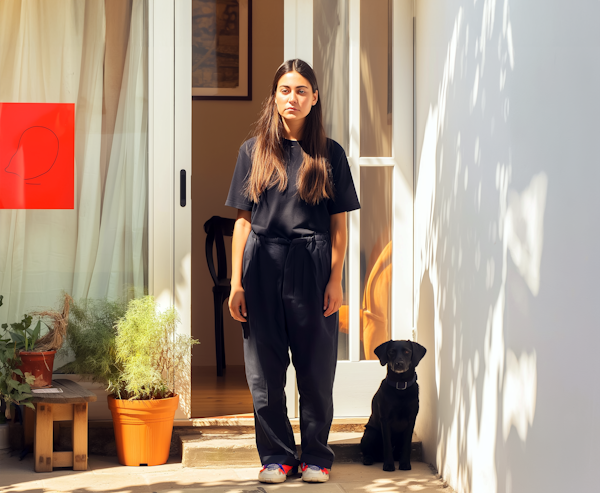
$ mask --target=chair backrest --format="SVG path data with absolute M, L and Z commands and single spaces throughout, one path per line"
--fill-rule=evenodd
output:
M 204 229 L 207 234 L 205 246 L 207 264 L 212 278 L 215 285 L 219 285 L 221 281 L 227 279 L 227 261 L 224 240 L 224 236 L 232 236 L 235 223 L 235 219 L 225 218 L 218 216 L 214 216 L 204 223 Z M 217 268 L 215 271 L 215 266 L 213 254 L 213 245 L 216 246 L 217 260 Z

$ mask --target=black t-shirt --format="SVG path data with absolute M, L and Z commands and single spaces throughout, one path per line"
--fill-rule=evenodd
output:
M 256 234 L 291 239 L 318 233 L 329 233 L 330 225 L 330 215 L 359 209 L 360 205 L 354 186 L 348 162 L 343 148 L 335 141 L 328 139 L 327 144 L 332 171 L 334 198 L 320 201 L 318 205 L 310 205 L 301 199 L 297 191 L 297 174 L 303 160 L 303 154 L 300 142 L 284 140 L 284 152 L 288 173 L 288 188 L 281 193 L 276 185 L 263 192 L 258 203 L 254 203 L 245 196 L 243 190 L 251 169 L 252 161 L 251 154 L 256 138 L 252 138 L 241 146 L 227 199 L 225 205 L 252 212 L 251 221 L 252 229 Z

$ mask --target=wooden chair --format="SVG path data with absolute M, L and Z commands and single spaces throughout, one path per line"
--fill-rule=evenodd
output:
M 206 258 L 209 270 L 214 283 L 213 289 L 214 307 L 216 359 L 217 371 L 217 376 L 223 376 L 223 370 L 226 366 L 225 357 L 224 332 L 223 311 L 223 303 L 229 297 L 231 288 L 230 280 L 227 276 L 227 260 L 224 240 L 224 236 L 232 237 L 235 220 L 218 216 L 214 216 L 204 223 L 204 229 L 207 234 L 205 247 L 206 251 Z M 217 268 L 215 271 L 215 266 L 213 250 L 213 246 L 216 246 L 217 262 Z

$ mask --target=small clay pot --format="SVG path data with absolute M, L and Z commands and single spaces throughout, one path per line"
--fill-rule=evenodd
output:
M 18 368 L 25 374 L 27 372 L 32 374 L 35 378 L 35 383 L 30 387 L 35 388 L 39 388 L 50 387 L 52 382 L 53 367 L 56 351 L 22 351 L 18 354 L 22 362 Z

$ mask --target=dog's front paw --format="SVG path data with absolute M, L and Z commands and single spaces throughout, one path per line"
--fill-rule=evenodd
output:
M 371 457 L 367 456 L 363 456 L 363 465 L 371 465 L 375 462 L 374 461 Z
M 399 470 L 411 470 L 411 466 L 410 462 L 400 462 L 399 465 Z
M 383 470 L 386 471 L 395 471 L 395 464 L 393 463 L 384 463 L 383 466 Z

